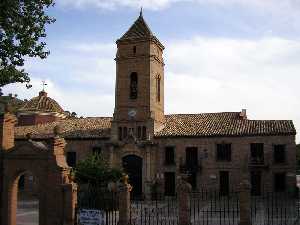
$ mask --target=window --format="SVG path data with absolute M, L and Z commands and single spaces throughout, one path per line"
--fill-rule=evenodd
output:
M 75 167 L 76 165 L 76 152 L 67 152 L 67 158 L 66 156 L 67 164 L 71 167 Z
M 147 133 L 146 128 L 144 125 L 142 128 L 142 139 L 145 140 L 146 140 Z
M 277 163 L 284 163 L 285 161 L 285 145 L 274 145 L 274 162 Z
M 217 161 L 231 161 L 231 144 L 217 144 Z
M 281 173 L 275 173 L 274 176 L 274 191 L 277 192 L 284 192 L 286 189 L 286 174 L 283 172 L 279 172 Z
M 127 138 L 127 127 L 123 127 L 123 137 L 124 139 Z
M 101 153 L 101 147 L 93 147 L 92 151 L 93 149 L 93 154 L 95 154 L 100 155 Z
M 139 126 L 138 129 L 137 135 L 138 139 L 141 139 L 141 126 Z
M 170 165 L 175 164 L 174 155 L 174 147 L 166 147 L 165 150 L 165 163 L 166 165 Z
M 137 99 L 138 93 L 138 77 L 136 72 L 132 72 L 134 73 L 131 73 L 130 78 L 130 99 Z
M 156 81 L 156 96 L 157 102 L 160 102 L 161 90 L 161 77 L 159 76 L 157 76 Z
M 123 132 L 121 131 L 123 131 L 122 127 L 119 127 L 119 131 L 118 134 L 119 140 L 122 140 L 123 136 Z
M 198 151 L 197 147 L 187 147 L 186 150 L 186 166 L 189 167 L 198 167 Z
M 264 144 L 262 143 L 253 143 L 250 145 L 251 155 L 250 162 L 253 164 L 263 164 L 264 162 Z
M 137 49 L 135 45 L 133 48 L 133 54 L 136 54 L 136 51 Z

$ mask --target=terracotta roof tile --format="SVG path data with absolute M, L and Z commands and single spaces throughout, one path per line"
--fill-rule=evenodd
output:
M 292 121 L 288 120 L 250 120 L 240 119 L 240 112 L 226 112 L 222 113 L 185 114 L 180 114 L 166 115 L 166 122 L 163 128 L 155 133 L 155 137 L 186 137 L 190 136 L 194 137 L 210 137 L 233 136 L 258 136 L 281 135 L 295 135 L 296 131 Z M 66 138 L 110 138 L 111 117 L 96 117 L 92 118 L 74 119 L 69 119 L 51 123 L 32 126 L 28 126 L 16 127 L 16 138 L 25 138 L 27 133 L 31 133 L 33 138 L 48 138 L 53 136 L 53 129 L 56 125 L 60 125 L 62 131 L 62 135 Z
M 143 17 L 144 16 L 139 16 L 137 20 L 134 23 L 129 29 L 120 39 L 121 40 L 135 39 L 152 37 L 153 35 L 149 27 Z
M 256 136 L 279 135 L 295 135 L 296 131 L 292 121 L 286 120 L 254 120 L 240 119 L 240 112 L 226 112 L 222 113 L 214 113 L 192 114 L 182 114 L 166 115 L 166 123 L 164 128 L 154 134 L 156 137 L 187 136 L 199 136 L 203 137 L 218 136 Z
M 47 93 L 43 91 L 41 91 L 38 96 L 31 99 L 22 106 L 19 110 L 21 112 L 26 112 L 30 111 L 37 112 L 47 112 L 64 113 L 64 111 L 58 103 L 53 99 L 49 97 L 47 97 Z
M 111 118 L 107 117 L 95 117 L 94 118 L 68 119 L 49 123 L 31 126 L 21 126 L 15 128 L 16 138 L 25 138 L 27 133 L 31 133 L 33 138 L 46 138 L 53 137 L 53 130 L 56 125 L 59 125 L 61 129 L 61 133 L 63 137 L 68 138 L 105 138 L 110 136 Z

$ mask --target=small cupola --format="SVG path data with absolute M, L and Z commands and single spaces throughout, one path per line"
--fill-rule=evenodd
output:
M 60 105 L 53 99 L 49 97 L 48 96 L 47 92 L 43 89 L 44 90 L 40 91 L 38 96 L 33 98 L 28 101 L 19 109 L 17 114 L 18 118 L 18 126 L 34 125 L 46 123 L 55 121 L 66 118 L 66 115 L 64 111 Z

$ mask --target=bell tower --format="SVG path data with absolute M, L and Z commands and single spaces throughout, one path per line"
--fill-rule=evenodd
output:
M 160 42 L 153 34 L 144 19 L 141 11 L 140 15 L 130 28 L 121 38 L 117 40 L 116 69 L 115 104 L 112 129 L 112 138 L 123 140 L 130 136 L 141 140 L 152 139 L 155 130 L 164 123 L 164 70 L 163 53 L 164 47 Z

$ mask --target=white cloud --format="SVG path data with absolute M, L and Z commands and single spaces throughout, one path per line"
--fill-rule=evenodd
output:
M 147 9 L 156 10 L 164 9 L 172 4 L 184 2 L 188 3 L 205 4 L 225 6 L 232 5 L 239 5 L 249 7 L 258 7 L 267 10 L 283 11 L 287 9 L 300 10 L 300 2 L 293 0 L 283 0 L 285 1 L 279 0 L 61 0 L 57 3 L 62 6 L 72 6 L 77 8 L 94 7 L 105 9 L 117 9 L 120 7 L 126 7 L 137 8 L 142 7 Z
M 300 65 L 298 61 L 300 54 L 300 42 L 278 38 L 267 38 L 259 40 L 242 40 L 211 38 L 204 38 L 196 37 L 190 40 L 171 42 L 166 49 L 166 77 L 165 86 L 166 100 L 165 98 L 166 111 L 170 113 L 189 113 L 231 111 L 237 111 L 247 107 L 250 119 L 290 119 L 294 120 L 296 127 L 300 128 L 300 114 L 298 113 L 300 109 L 300 92 L 298 91 L 300 80 Z
M 263 38 L 259 40 L 247 40 L 222 38 L 207 38 L 195 37 L 188 40 L 173 40 L 166 44 L 165 59 L 166 64 L 165 71 L 165 107 L 166 113 L 192 113 L 230 111 L 237 111 L 247 107 L 250 119 L 293 119 L 298 130 L 300 126 L 300 94 L 299 90 L 300 76 L 300 41 L 290 40 L 279 38 Z M 49 96 L 54 98 L 67 110 L 76 112 L 80 115 L 89 116 L 105 116 L 112 115 L 114 106 L 115 68 L 114 58 L 115 54 L 115 45 L 111 43 L 104 44 L 86 43 L 62 45 L 59 54 L 53 53 L 46 63 L 42 64 L 31 63 L 30 70 L 33 76 L 33 90 L 27 90 L 21 85 L 9 85 L 3 90 L 6 94 L 10 92 L 16 93 L 22 98 L 30 98 L 36 95 L 41 88 L 41 74 L 46 74 Z

